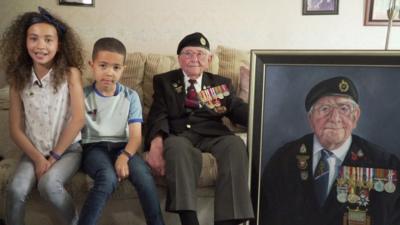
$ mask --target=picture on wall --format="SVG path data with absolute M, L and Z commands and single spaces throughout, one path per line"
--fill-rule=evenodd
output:
M 303 15 L 327 15 L 338 14 L 338 6 L 339 0 L 303 0 Z
M 388 14 L 387 10 L 389 9 L 391 4 L 393 0 L 366 0 L 365 9 L 364 25 L 369 26 L 387 26 L 388 24 Z M 395 26 L 399 26 L 400 24 L 400 12 L 399 14 L 400 6 L 400 0 L 397 0 L 396 3 L 396 7 L 395 7 L 397 11 L 395 14 L 392 25 Z
M 251 159 L 251 189 L 256 218 L 253 224 L 260 225 L 313 224 L 341 224 L 345 225 L 400 224 L 400 207 L 394 207 L 400 200 L 399 172 L 400 164 L 400 140 L 398 134 L 400 103 L 397 92 L 400 85 L 400 51 L 341 51 L 252 50 L 251 58 L 250 113 L 248 135 L 248 146 Z M 330 168 L 330 177 L 325 187 L 321 201 L 316 172 L 322 168 Z M 323 148 L 331 150 L 326 156 L 334 162 L 325 167 L 320 164 Z
M 66 5 L 83 6 L 94 6 L 94 0 L 59 0 L 59 4 L 62 5 Z

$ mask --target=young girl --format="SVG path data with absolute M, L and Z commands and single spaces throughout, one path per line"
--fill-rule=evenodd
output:
M 70 195 L 66 191 L 63 186 L 75 173 L 79 169 L 81 158 L 80 131 L 85 122 L 83 96 L 80 72 L 83 62 L 79 40 L 69 26 L 43 9 L 39 7 L 39 12 L 28 12 L 18 17 L 4 33 L 0 42 L 0 49 L 8 83 L 10 84 L 10 136 L 17 145 L 24 153 L 9 184 L 6 202 L 6 224 L 13 225 L 24 225 L 24 211 L 26 198 L 33 186 L 37 186 L 41 196 L 50 202 L 67 224 L 76 224 L 78 216 Z

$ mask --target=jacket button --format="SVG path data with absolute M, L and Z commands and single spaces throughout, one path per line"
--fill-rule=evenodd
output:
M 188 124 L 185 126 L 189 129 L 192 127 L 190 126 L 192 125 Z

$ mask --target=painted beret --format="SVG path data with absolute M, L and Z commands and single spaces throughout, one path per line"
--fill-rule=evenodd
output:
M 184 37 L 180 42 L 177 49 L 177 53 L 178 55 L 181 53 L 182 49 L 188 46 L 196 47 L 200 47 L 210 50 L 210 47 L 209 42 L 205 36 L 201 33 L 197 32 L 195 32 Z
M 305 107 L 308 112 L 312 106 L 316 101 L 322 97 L 332 95 L 341 95 L 351 97 L 358 104 L 358 92 L 355 85 L 349 78 L 341 76 L 337 76 L 339 77 L 334 77 L 320 82 L 313 87 L 309 92 L 306 97 L 305 103 Z

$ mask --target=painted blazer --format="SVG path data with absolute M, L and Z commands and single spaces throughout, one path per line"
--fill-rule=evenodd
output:
M 260 218 L 262 225 L 343 225 L 343 214 L 347 211 L 347 205 L 336 200 L 337 195 L 336 182 L 333 185 L 326 201 L 322 207 L 318 205 L 315 195 L 313 173 L 312 169 L 313 145 L 313 134 L 308 134 L 299 139 L 289 143 L 280 148 L 273 156 L 267 165 L 262 176 Z M 342 165 L 343 166 L 392 169 L 399 171 L 400 167 L 400 163 L 398 159 L 395 155 L 383 151 L 380 147 L 369 142 L 353 134 L 351 146 Z M 399 181 L 397 181 L 397 190 L 393 193 L 379 192 L 372 190 L 370 192 L 370 202 L 368 208 L 368 213 L 371 218 L 371 225 L 400 225 L 400 190 Z M 306 173 L 301 174 L 302 169 L 297 163 L 300 149 L 303 144 L 306 146 L 306 150 L 309 157 L 306 163 Z M 302 175 L 308 179 L 301 178 Z

